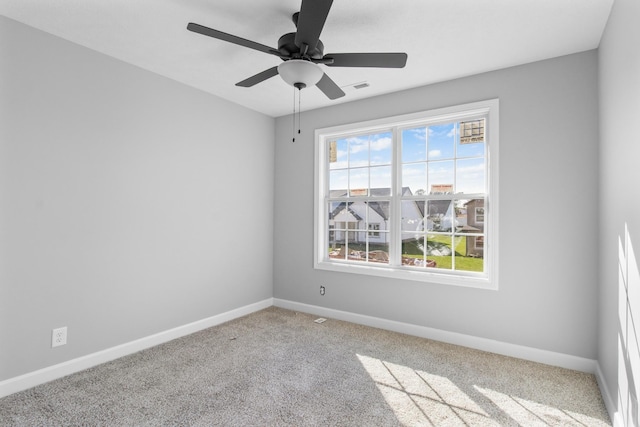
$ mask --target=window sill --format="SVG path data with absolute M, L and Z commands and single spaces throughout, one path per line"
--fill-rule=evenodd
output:
M 468 276 L 455 275 L 430 271 L 423 271 L 407 268 L 400 268 L 391 266 L 365 265 L 361 265 L 343 262 L 330 262 L 324 261 L 313 264 L 315 269 L 346 273 L 367 275 L 387 278 L 425 282 L 490 290 L 498 290 L 497 282 L 486 277 Z

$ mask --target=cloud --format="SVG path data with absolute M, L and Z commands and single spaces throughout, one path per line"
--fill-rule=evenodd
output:
M 452 138 L 455 134 L 455 125 L 452 123 L 450 124 L 431 126 L 428 129 L 428 134 L 430 138 L 439 137 L 443 137 Z
M 371 150 L 374 151 L 380 151 L 385 150 L 390 148 L 392 144 L 392 140 L 391 137 L 383 137 L 378 139 L 371 142 Z
M 347 140 L 349 143 L 349 149 L 352 154 L 356 154 L 370 149 L 372 151 L 381 151 L 386 150 L 390 148 L 392 144 L 392 138 L 389 136 L 385 136 L 377 138 L 376 139 L 374 134 L 375 139 L 367 137 L 356 137 L 348 138 Z
M 484 173 L 485 169 L 485 167 L 484 163 L 480 163 L 478 164 L 463 166 L 458 166 L 457 170 L 459 172 L 457 173 L 471 174 Z
M 466 193 L 481 193 L 485 191 L 485 167 L 484 163 L 475 163 L 457 167 L 457 183 L 458 191 L 463 191 Z
M 429 158 L 436 158 L 441 156 L 442 154 L 441 150 L 437 149 L 433 149 L 435 150 L 430 150 L 428 154 L 429 156 Z
M 405 178 L 417 177 L 422 178 L 426 176 L 426 172 L 425 169 L 415 168 L 403 168 L 402 175 Z
M 417 139 L 422 141 L 426 140 L 427 129 L 424 127 L 421 127 L 417 128 L 409 129 L 402 132 L 408 133 L 412 135 Z

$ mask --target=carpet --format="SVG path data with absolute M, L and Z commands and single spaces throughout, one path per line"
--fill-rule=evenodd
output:
M 315 316 L 273 307 L 0 399 L 0 425 L 5 426 L 538 426 L 606 426 L 611 425 L 595 379 L 592 375 L 331 319 L 321 324 L 315 323 Z

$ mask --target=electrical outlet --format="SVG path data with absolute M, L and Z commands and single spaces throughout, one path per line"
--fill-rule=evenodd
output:
M 51 343 L 52 348 L 64 345 L 66 345 L 67 341 L 67 327 L 65 326 L 66 327 L 57 328 L 52 330 L 52 345 Z
M 323 295 L 324 297 L 325 293 L 325 288 L 324 286 L 320 286 L 320 295 Z

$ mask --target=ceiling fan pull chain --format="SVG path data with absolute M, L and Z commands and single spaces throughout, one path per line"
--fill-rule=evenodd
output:
M 298 92 L 298 134 L 302 133 L 301 132 L 300 130 L 301 126 L 301 89 L 299 89 Z
M 292 142 L 295 142 L 295 115 L 296 111 L 295 108 L 295 86 L 293 89 L 293 105 L 292 124 L 292 136 L 293 134 Z

